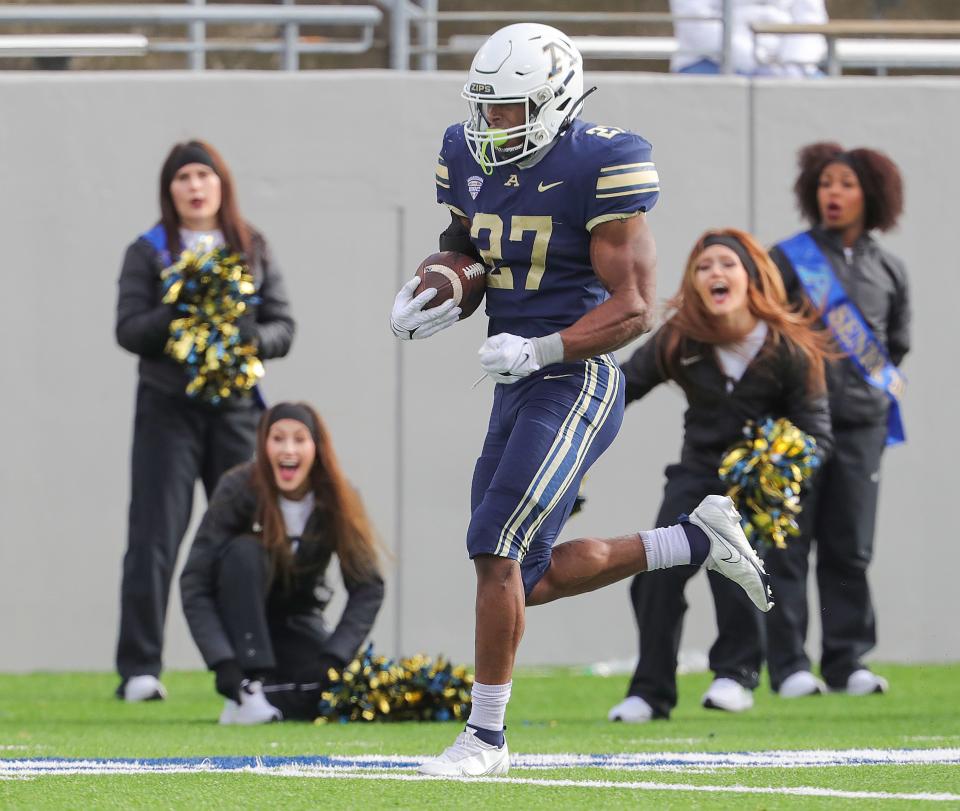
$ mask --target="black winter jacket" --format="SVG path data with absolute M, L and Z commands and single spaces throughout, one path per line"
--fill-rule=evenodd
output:
M 903 262 L 885 250 L 867 233 L 854 244 L 852 260 L 847 262 L 839 234 L 816 226 L 808 232 L 823 251 L 850 300 L 855 304 L 879 341 L 886 349 L 893 363 L 898 366 L 910 349 L 910 307 L 906 272 Z M 883 391 L 867 383 L 853 361 L 845 358 L 828 364 L 827 377 L 833 426 L 840 427 L 885 423 L 889 408 L 889 398 Z M 782 272 L 788 294 L 793 302 L 806 302 L 806 294 L 793 266 L 776 245 L 769 253 Z
M 212 668 L 221 661 L 237 657 L 218 613 L 216 595 L 217 570 L 221 556 L 232 540 L 241 535 L 255 535 L 254 523 L 257 504 L 252 478 L 254 463 L 249 461 L 226 472 L 218 484 L 199 527 L 180 579 L 183 608 L 193 637 L 207 665 Z M 335 551 L 326 528 L 326 515 L 321 506 L 317 506 L 309 517 L 294 558 L 290 583 L 286 588 L 278 581 L 273 584 L 268 598 L 268 615 L 272 622 L 291 616 L 302 616 L 326 634 L 323 612 L 333 594 L 326 584 L 326 570 Z M 341 618 L 326 640 L 322 653 L 329 653 L 346 662 L 351 660 L 370 631 L 383 601 L 384 585 L 380 576 L 360 583 L 343 573 L 348 599 Z
M 121 347 L 140 356 L 139 371 L 141 381 L 168 394 L 184 396 L 188 378 L 184 367 L 163 351 L 169 337 L 169 325 L 176 316 L 174 306 L 161 303 L 162 284 L 160 275 L 164 267 L 159 253 L 147 239 L 140 237 L 127 248 L 119 280 L 116 322 L 116 338 Z M 244 326 L 251 330 L 258 345 L 258 356 L 263 360 L 284 356 L 289 351 L 295 328 L 281 274 L 272 259 L 267 243 L 261 235 L 255 232 L 250 267 L 261 303 L 250 308 Z M 222 404 L 228 407 L 238 401 L 227 397 Z
M 819 455 L 826 456 L 832 448 L 831 422 L 827 398 L 824 394 L 809 395 L 806 386 L 807 366 L 802 356 L 795 355 L 785 343 L 773 344 L 769 333 L 766 342 L 731 391 L 727 393 L 727 380 L 717 360 L 713 346 L 689 340 L 682 343 L 675 381 L 684 392 L 688 405 L 684 418 L 684 431 L 680 465 L 696 475 L 717 476 L 723 453 L 743 436 L 742 429 L 747 420 L 785 417 L 817 440 Z M 666 327 L 657 331 L 621 366 L 626 378 L 626 403 L 640 399 L 656 386 L 670 379 L 671 373 L 659 357 Z

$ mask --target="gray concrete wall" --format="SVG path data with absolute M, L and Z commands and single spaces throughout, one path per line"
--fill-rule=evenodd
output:
M 396 287 L 434 247 L 446 216 L 433 202 L 433 169 L 443 127 L 464 115 L 459 76 L 374 73 L 175 75 L 112 75 L 0 75 L 0 220 L 5 246 L 3 281 L 0 502 L 5 519 L 0 546 L 0 670 L 110 669 L 116 634 L 120 563 L 124 547 L 135 361 L 116 347 L 112 335 L 116 279 L 124 246 L 156 219 L 158 166 L 172 141 L 197 135 L 215 142 L 234 169 L 244 213 L 268 235 L 287 276 L 300 329 L 290 358 L 269 364 L 264 388 L 269 399 L 303 398 L 316 402 L 332 427 L 344 466 L 361 490 L 386 544 L 392 550 L 387 601 L 372 637 L 385 653 L 442 652 L 464 662 L 472 659 L 473 574 L 463 549 L 472 465 L 484 433 L 492 385 L 470 386 L 479 374 L 475 354 L 486 327 L 481 314 L 430 341 L 398 345 L 385 324 Z M 601 89 L 588 103 L 588 119 L 635 129 L 653 142 L 664 192 L 650 219 L 660 247 L 660 297 L 673 293 L 690 243 L 707 226 L 751 227 L 768 243 L 799 228 L 790 193 L 797 146 L 824 137 L 886 149 L 907 175 L 907 216 L 887 243 L 909 263 L 914 293 L 915 351 L 905 367 L 911 383 L 905 406 L 909 443 L 886 456 L 874 578 L 880 632 L 877 659 L 936 662 L 960 658 L 953 579 L 960 557 L 949 512 L 959 443 L 952 427 L 958 391 L 948 330 L 960 291 L 952 235 L 960 170 L 952 157 L 960 118 L 956 81 L 852 79 L 801 84 L 643 75 L 589 76 Z M 623 432 L 586 480 L 587 511 L 570 522 L 564 536 L 617 534 L 651 525 L 659 503 L 663 469 L 679 452 L 682 396 L 666 386 L 628 410 Z M 636 646 L 625 584 L 530 612 L 520 663 L 578 663 L 631 657 Z M 692 586 L 684 648 L 703 651 L 710 645 L 714 617 L 700 577 Z M 200 666 L 173 593 L 168 624 L 167 667 Z

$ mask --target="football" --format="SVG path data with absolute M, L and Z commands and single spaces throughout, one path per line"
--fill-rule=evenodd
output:
M 417 269 L 416 274 L 421 280 L 413 295 L 417 295 L 429 288 L 436 288 L 439 293 L 426 305 L 425 309 L 430 309 L 452 298 L 462 310 L 459 319 L 463 320 L 475 311 L 483 299 L 486 287 L 486 269 L 483 263 L 470 256 L 454 251 L 446 251 L 432 254 L 425 259 Z

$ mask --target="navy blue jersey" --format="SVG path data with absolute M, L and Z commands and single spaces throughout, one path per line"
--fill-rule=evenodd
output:
M 436 174 L 438 201 L 471 222 L 471 238 L 488 267 L 486 304 L 490 335 L 505 332 L 526 337 L 543 336 L 568 327 L 607 298 L 608 293 L 593 271 L 589 255 L 590 231 L 597 224 L 651 210 L 659 196 L 659 179 L 651 157 L 651 145 L 639 135 L 615 128 L 577 121 L 560 137 L 545 156 L 528 169 L 512 164 L 494 167 L 490 176 L 484 173 L 467 148 L 461 123 L 449 127 L 445 134 Z

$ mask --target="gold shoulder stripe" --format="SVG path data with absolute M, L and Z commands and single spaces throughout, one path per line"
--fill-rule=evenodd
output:
M 436 171 L 437 176 L 445 180 L 449 180 L 449 171 L 446 165 L 442 163 L 438 163 Z
M 610 189 L 621 188 L 629 186 L 654 184 L 658 183 L 659 179 L 656 170 L 651 169 L 644 171 L 637 171 L 626 173 L 616 174 L 598 178 L 596 186 L 597 191 Z
M 659 192 L 660 190 L 659 186 L 651 186 L 647 187 L 635 188 L 629 190 L 607 193 L 599 194 L 595 195 L 597 199 L 609 198 L 630 195 L 648 194 L 654 192 Z
M 644 162 L 640 163 L 636 163 L 619 165 L 601 168 L 601 173 L 606 173 L 627 170 L 637 169 L 654 166 L 654 162 Z

